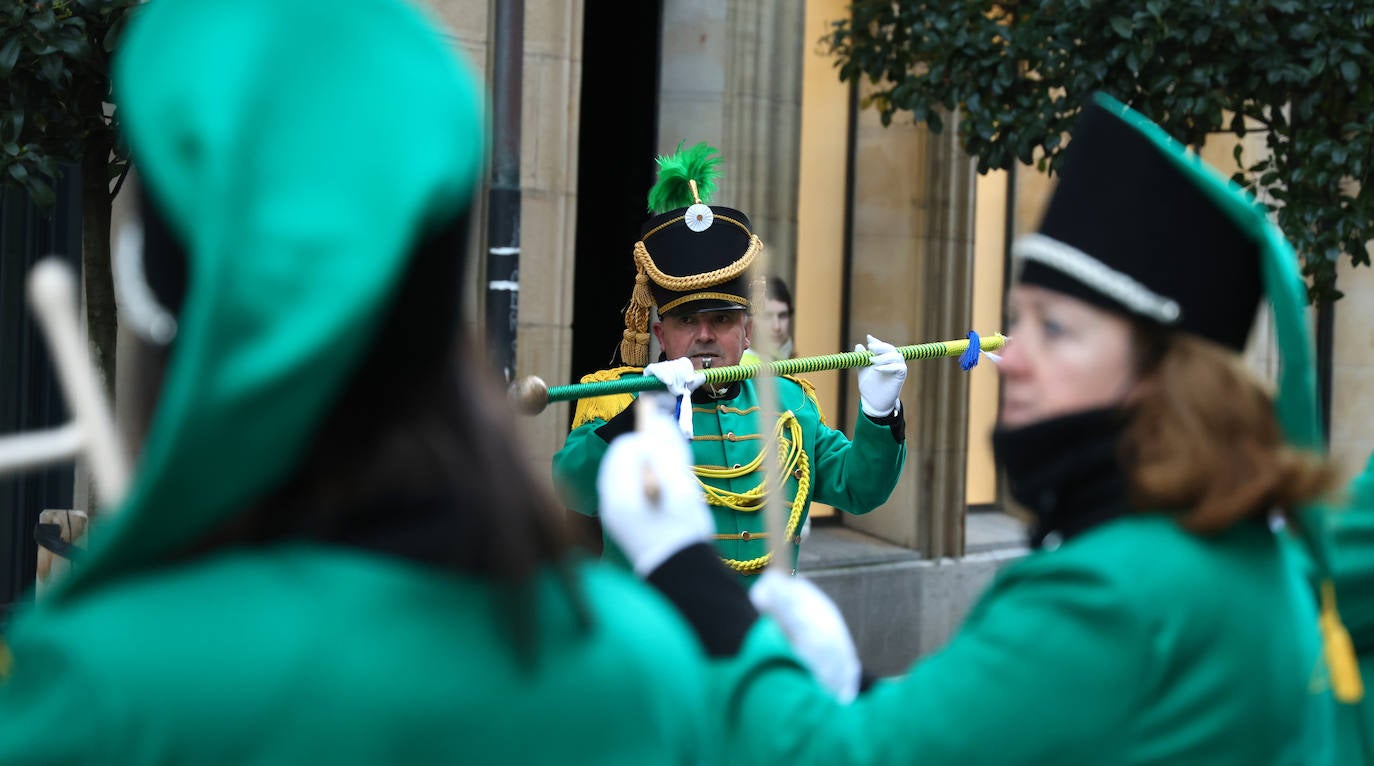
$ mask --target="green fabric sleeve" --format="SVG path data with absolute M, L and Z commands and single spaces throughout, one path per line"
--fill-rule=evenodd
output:
M 57 647 L 28 645 L 23 650 L 10 675 L 0 683 L 0 764 L 88 764 L 110 762 L 120 753 L 129 753 L 125 738 L 136 734 L 99 682 Z
M 599 497 L 596 484 L 599 466 L 610 445 L 596 431 L 607 423 L 602 420 L 596 419 L 583 424 L 570 432 L 564 445 L 552 458 L 552 469 L 554 484 L 560 498 L 567 508 L 587 516 L 597 516 L 599 506 Z
M 888 500 L 900 477 L 906 454 L 906 442 L 895 442 L 890 426 L 877 424 L 861 413 L 856 420 L 852 441 L 841 432 L 819 424 L 812 458 L 813 496 L 815 501 L 830 505 L 852 514 L 864 514 L 878 508 Z
M 1331 515 L 1332 571 L 1337 589 L 1338 609 L 1359 654 L 1364 655 L 1374 653 L 1374 456 L 1363 472 L 1351 483 L 1348 504 Z M 1374 684 L 1374 679 L 1365 676 L 1366 687 Z
M 1074 567 L 1016 575 L 999 584 L 980 602 L 963 630 L 943 650 L 918 664 L 905 676 L 880 681 L 848 707 L 836 703 L 790 656 L 771 619 L 756 624 L 735 662 L 718 664 L 727 738 L 739 763 L 835 764 L 929 764 L 1122 763 L 1107 737 L 1130 727 L 1140 677 L 1152 670 L 1122 660 L 1147 654 L 1137 644 L 1148 634 L 1114 587 L 1091 569 Z M 1089 708 L 1077 701 L 1094 700 Z
M 1374 454 L 1362 473 L 1351 482 L 1345 505 L 1332 511 L 1330 516 L 1331 574 L 1336 588 L 1338 611 L 1355 648 L 1364 689 L 1364 698 L 1354 705 L 1336 704 L 1339 763 L 1374 765 Z

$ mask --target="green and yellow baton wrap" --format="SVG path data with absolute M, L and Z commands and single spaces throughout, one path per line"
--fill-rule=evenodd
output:
M 549 387 L 539 377 L 531 376 L 513 382 L 508 392 L 517 409 L 524 414 L 539 414 L 549 403 L 618 394 L 665 389 L 665 385 L 653 375 L 629 375 L 618 379 Z M 775 360 L 767 364 L 767 375 L 797 375 L 822 371 L 863 367 L 871 365 L 872 353 L 866 350 L 825 355 Z M 976 338 L 981 352 L 997 351 L 1004 347 L 1009 338 L 999 333 L 984 337 L 971 333 L 969 338 L 925 343 L 898 347 L 897 351 L 907 360 L 963 356 L 969 351 L 972 338 Z M 752 378 L 759 374 L 763 366 L 757 362 L 700 370 L 706 383 L 714 386 Z

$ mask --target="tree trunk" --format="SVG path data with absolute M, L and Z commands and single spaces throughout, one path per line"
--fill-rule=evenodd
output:
M 114 402 L 117 329 L 117 311 L 111 267 L 110 236 L 112 205 L 109 188 L 108 167 L 110 147 L 94 140 L 87 149 L 82 165 L 82 274 L 89 346 L 108 401 Z

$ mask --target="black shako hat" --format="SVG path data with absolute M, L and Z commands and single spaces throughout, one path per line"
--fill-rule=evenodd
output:
M 623 363 L 640 367 L 648 364 L 649 322 L 650 308 L 656 308 L 660 317 L 716 310 L 750 310 L 753 290 L 751 267 L 764 246 L 753 232 L 748 216 L 738 209 L 708 204 L 715 187 L 717 150 L 703 143 L 658 159 L 659 177 L 649 193 L 649 209 L 656 214 L 644 224 L 634 250 L 636 277 L 631 299 L 625 310 L 625 329 L 620 350 Z
M 1022 237 L 1013 245 L 1013 255 L 1021 264 L 1020 282 L 1046 287 L 1106 308 L 1212 340 L 1237 351 L 1244 349 L 1263 291 L 1260 263 L 1260 243 L 1165 151 L 1101 97 L 1088 101 L 1075 125 L 1060 176 L 1037 233 Z
M 645 270 L 650 280 L 655 305 L 660 315 L 727 309 L 746 309 L 750 307 L 747 265 L 741 263 L 748 255 L 754 238 L 748 217 L 741 211 L 727 207 L 702 204 L 696 211 L 691 206 L 677 209 L 651 218 L 641 229 L 640 242 L 646 255 Z

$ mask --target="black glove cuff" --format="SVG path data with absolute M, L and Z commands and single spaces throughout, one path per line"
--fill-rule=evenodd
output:
M 904 409 L 899 401 L 893 414 L 878 418 L 873 417 L 864 412 L 864 416 L 877 425 L 889 427 L 890 432 L 892 436 L 897 443 L 902 443 L 905 439 L 905 426 Z
M 880 679 L 877 677 L 872 675 L 865 669 L 861 669 L 861 675 L 859 689 L 859 694 L 862 694 L 866 692 Z
M 737 653 L 751 627 L 759 616 L 744 587 L 720 560 L 713 546 L 707 543 L 698 543 L 682 549 L 649 574 L 647 580 L 671 601 L 689 622 L 709 655 L 713 657 L 733 656 Z
M 594 432 L 608 444 L 621 435 L 633 431 L 635 427 L 635 406 L 631 404 L 600 427 Z

